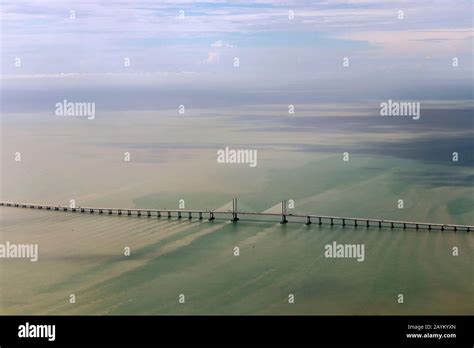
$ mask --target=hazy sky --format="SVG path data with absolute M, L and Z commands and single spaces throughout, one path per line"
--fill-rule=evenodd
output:
M 60 97 L 59 91 L 68 91 L 84 98 L 103 98 L 112 90 L 127 96 L 143 97 L 157 91 L 168 100 L 179 93 L 211 102 L 213 95 L 225 94 L 230 101 L 239 103 L 278 100 L 288 93 L 301 102 L 358 98 L 372 99 L 402 96 L 423 99 L 469 99 L 472 94 L 473 68 L 472 0 L 387 1 L 382 0 L 284 1 L 198 1 L 1 1 L 2 43 L 2 90 L 5 110 L 15 110 L 14 103 L 30 104 Z M 452 67 L 453 57 L 458 57 L 459 67 Z M 344 57 L 349 58 L 349 66 L 343 67 Z M 233 67 L 236 56 L 239 60 L 239 67 Z

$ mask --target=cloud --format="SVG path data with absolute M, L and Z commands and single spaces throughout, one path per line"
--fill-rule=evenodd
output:
M 458 28 L 456 29 L 444 29 L 425 31 L 408 30 L 406 31 L 386 31 L 354 32 L 341 35 L 341 38 L 352 40 L 357 40 L 366 41 L 376 46 L 383 47 L 384 53 L 395 52 L 404 52 L 407 54 L 425 54 L 429 56 L 440 51 L 445 52 L 453 52 L 452 54 L 463 52 L 470 52 L 471 48 L 472 31 L 464 28 Z
M 399 64 L 409 68 L 419 63 L 419 57 L 431 56 L 435 62 L 441 52 L 462 58 L 463 68 L 472 70 L 472 15 L 472 1 L 458 1 L 454 7 L 451 0 L 438 0 L 433 3 L 427 0 L 331 0 L 311 1 L 289 0 L 240 0 L 232 2 L 206 0 L 197 2 L 189 0 L 159 1 L 145 0 L 110 2 L 98 0 L 85 0 L 73 3 L 56 0 L 43 0 L 39 2 L 31 0 L 4 0 L 0 14 L 3 34 L 0 55 L 4 74 L 43 75 L 75 72 L 84 73 L 131 72 L 192 71 L 198 73 L 221 70 L 222 74 L 233 74 L 234 70 L 229 68 L 233 56 L 241 57 L 245 68 L 239 70 L 239 77 L 245 74 L 254 79 L 256 75 L 266 79 L 285 74 L 288 79 L 308 79 L 309 75 L 338 73 L 339 69 L 334 62 L 347 55 L 356 58 L 360 62 L 375 62 L 382 68 L 383 62 L 400 57 Z M 123 62 L 125 57 L 130 57 L 132 64 L 125 69 Z M 400 10 L 404 10 L 405 20 L 399 20 L 396 13 Z M 17 68 L 14 62 L 16 57 L 21 58 L 22 66 Z M 294 11 L 295 16 L 291 21 L 288 16 L 288 10 Z M 69 18 L 70 10 L 75 10 L 75 19 Z M 180 19 L 178 15 L 180 10 L 185 11 L 185 17 Z
M 210 47 L 217 48 L 233 48 L 234 46 L 223 41 L 221 40 L 219 40 L 210 45 L 212 46 Z
M 208 56 L 206 60 L 205 59 L 205 63 L 210 64 L 215 62 L 219 60 L 219 54 L 217 52 L 211 51 L 209 53 L 208 51 Z
M 219 41 L 216 41 L 210 45 L 210 46 L 214 49 L 210 51 L 209 50 L 207 59 L 203 62 L 206 64 L 211 64 L 216 62 L 220 60 L 221 53 L 216 50 L 220 50 L 228 48 L 233 48 L 234 46 L 222 40 L 217 40 Z

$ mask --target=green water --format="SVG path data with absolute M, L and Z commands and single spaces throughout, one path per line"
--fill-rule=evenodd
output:
M 281 225 L 276 221 L 242 221 L 233 224 L 225 220 L 198 220 L 96 215 L 45 211 L 2 207 L 1 212 L 2 239 L 18 243 L 38 243 L 40 250 L 39 262 L 34 263 L 24 260 L 2 260 L 1 312 L 7 314 L 468 314 L 474 311 L 474 289 L 472 264 L 473 240 L 472 233 L 402 229 L 306 225 L 300 222 Z M 341 171 L 335 157 L 329 157 L 295 170 L 288 170 L 271 177 L 259 192 L 243 194 L 239 199 L 247 209 L 263 210 L 280 197 L 295 198 L 295 212 L 359 216 L 467 223 L 472 212 L 465 206 L 472 203 L 469 191 L 464 189 L 441 190 L 406 181 L 399 175 L 400 167 L 433 170 L 430 166 L 381 158 L 360 158 L 349 170 Z M 365 245 L 365 260 L 359 263 L 354 259 L 332 259 L 324 257 L 324 246 L 333 242 Z M 133 205 L 140 207 L 171 205 L 177 196 L 165 191 L 161 194 L 149 194 L 136 198 Z M 185 196 L 188 208 L 199 206 L 211 207 L 224 199 L 224 195 L 198 192 Z M 404 209 L 397 209 L 397 197 L 403 197 L 406 203 Z M 319 177 L 330 177 L 330 169 L 335 173 L 330 180 L 310 180 Z M 75 294 L 77 303 L 69 304 L 69 294 Z M 124 256 L 124 247 L 131 247 L 131 256 Z M 179 294 L 185 294 L 185 303 L 178 303 Z M 288 294 L 294 294 L 294 303 L 288 303 Z M 398 303 L 398 294 L 404 294 L 404 303 Z M 459 256 L 453 256 L 453 247 L 459 248 Z M 234 256 L 234 247 L 239 247 L 240 255 Z M 284 182 L 293 182 L 289 188 Z
M 301 222 L 281 225 L 277 221 L 239 222 L 197 220 L 97 215 L 0 207 L 0 242 L 39 244 L 39 261 L 0 259 L 0 313 L 9 314 L 472 314 L 474 310 L 473 233 L 423 230 L 306 225 Z M 39 123 L 29 119 L 4 120 L 2 149 L 2 200 L 67 205 L 73 198 L 78 206 L 178 208 L 178 200 L 183 199 L 187 209 L 215 209 L 237 196 L 240 210 L 263 211 L 283 200 L 294 200 L 296 206 L 289 212 L 446 223 L 473 224 L 474 190 L 472 186 L 472 167 L 453 164 L 438 164 L 386 156 L 352 154 L 349 162 L 342 161 L 342 152 L 294 152 L 291 146 L 271 145 L 281 140 L 280 134 L 242 132 L 216 119 L 189 119 L 188 127 L 174 117 L 135 116 L 133 126 L 128 123 L 131 118 L 119 117 L 99 119 L 93 124 L 45 119 Z M 252 148 L 256 141 L 269 146 L 259 148 L 258 167 L 217 165 L 215 149 L 231 142 Z M 289 143 L 331 143 L 344 147 L 359 143 L 361 134 L 319 134 L 286 132 L 284 140 Z M 325 245 L 333 242 L 365 245 L 365 260 L 325 258 Z M 131 151 L 132 162 L 123 162 L 123 151 Z M 17 151 L 22 152 L 22 162 L 14 162 L 12 155 Z M 123 254 L 125 246 L 131 249 L 130 257 Z M 185 295 L 185 303 L 178 303 L 180 293 Z M 77 297 L 74 304 L 69 303 L 71 293 Z M 403 210 L 397 206 L 400 198 L 404 202 Z M 239 247 L 240 255 L 234 256 L 234 247 Z M 404 302 L 398 303 L 398 294 L 403 294 Z M 453 248 L 458 248 L 460 254 L 453 256 Z M 389 134 L 402 139 L 406 134 Z M 290 294 L 294 295 L 294 304 L 288 301 Z M 193 145 L 177 146 L 188 143 L 193 138 Z
M 141 217 L 77 215 L 70 213 L 52 213 L 9 208 L 10 212 L 1 222 L 6 240 L 21 242 L 27 237 L 40 245 L 40 258 L 38 262 L 2 260 L 2 313 L 11 314 L 277 314 L 465 314 L 473 312 L 472 253 L 472 235 L 464 232 L 397 230 L 371 228 L 290 224 L 283 226 L 278 223 L 241 221 L 235 225 L 226 221 L 172 220 Z M 354 259 L 330 259 L 324 257 L 324 245 L 335 241 L 342 243 L 365 243 L 365 261 L 359 263 Z M 123 246 L 131 247 L 131 256 L 123 256 Z M 68 303 L 70 293 L 76 294 L 76 304 Z M 296 303 L 288 304 L 288 294 L 294 294 Z M 452 246 L 459 247 L 459 256 L 452 256 Z M 404 294 L 404 304 L 397 303 L 397 294 Z M 185 294 L 185 304 L 178 303 L 179 294 Z M 234 246 L 240 247 L 240 256 L 234 256 Z

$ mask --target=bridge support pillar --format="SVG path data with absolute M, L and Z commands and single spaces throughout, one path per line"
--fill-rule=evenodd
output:
M 342 225 L 344 228 L 345 224 L 345 219 L 342 219 Z
M 181 213 L 182 212 L 178 211 L 178 219 L 181 219 L 182 215 L 181 217 Z
M 310 225 L 312 223 L 311 220 L 310 216 L 307 216 L 306 225 Z
M 161 213 L 159 210 L 157 213 L 157 218 L 160 218 L 161 217 Z
M 141 216 L 141 211 L 137 211 L 137 216 Z
M 191 221 L 192 217 L 192 212 L 187 213 L 190 215 L 188 217 Z
M 354 220 L 354 227 L 357 227 L 358 226 L 357 221 L 358 220 Z
M 203 219 L 202 212 L 199 212 L 199 220 L 202 220 Z
M 167 213 L 167 218 L 171 218 L 171 213 L 169 210 Z
M 209 216 L 208 220 L 211 221 L 215 219 L 214 214 L 213 212 L 210 212 L 210 216 Z
M 281 221 L 280 222 L 281 224 L 285 224 L 289 222 L 288 221 L 286 218 L 286 215 L 282 215 Z
M 334 224 L 333 218 L 330 218 L 330 225 L 333 226 Z
M 366 226 L 368 229 L 369 225 L 369 220 L 367 220 L 366 222 Z
M 318 224 L 321 225 L 322 225 L 322 220 L 320 216 L 318 219 Z
M 118 213 L 118 215 L 122 215 L 122 212 L 119 208 Z

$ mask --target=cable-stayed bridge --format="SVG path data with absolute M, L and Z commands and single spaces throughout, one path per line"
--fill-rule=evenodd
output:
M 289 222 L 304 222 L 307 226 L 315 222 L 319 225 L 326 224 L 332 225 L 352 226 L 356 227 L 360 226 L 381 228 L 384 227 L 409 229 L 415 229 L 464 231 L 469 232 L 474 228 L 474 225 L 448 224 L 394 220 L 352 217 L 331 216 L 312 214 L 288 213 L 286 208 L 287 206 L 285 199 L 276 205 L 262 212 L 239 211 L 236 197 L 231 201 L 220 207 L 212 210 L 204 209 L 149 209 L 129 208 L 73 207 L 69 206 L 27 203 L 21 203 L 1 201 L 0 206 L 24 208 L 49 210 L 70 212 L 106 214 L 145 216 L 150 217 L 165 217 L 169 218 L 176 217 L 180 219 L 187 216 L 188 220 L 196 217 L 201 220 L 207 218 L 210 222 L 217 217 L 228 218 L 233 222 L 237 222 L 240 220 L 239 216 L 251 219 L 254 217 L 263 217 L 278 218 L 281 224 L 286 224 Z

